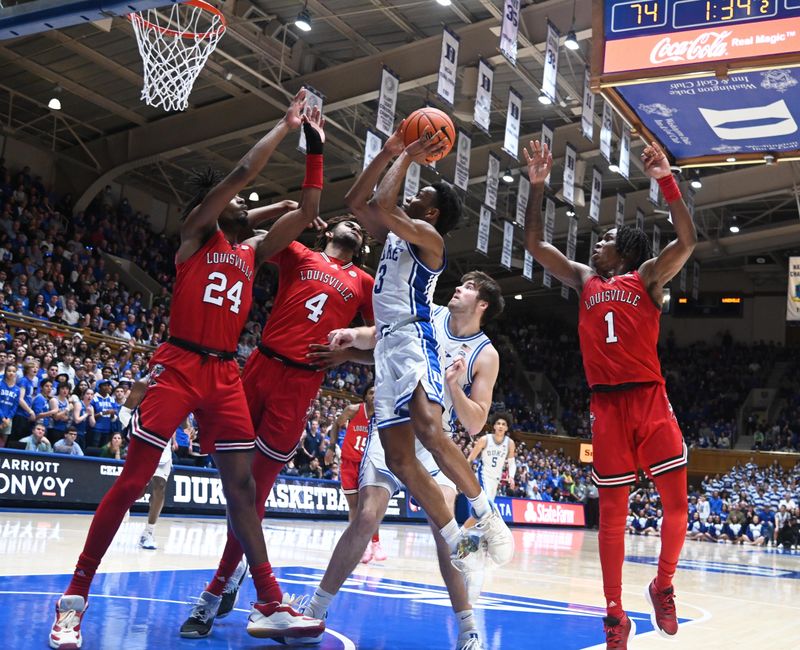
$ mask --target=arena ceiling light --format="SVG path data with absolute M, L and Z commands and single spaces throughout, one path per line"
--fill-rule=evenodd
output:
M 504 173 L 502 177 L 502 180 L 506 183 L 512 183 L 514 179 L 513 180 L 513 175 L 510 169 L 507 169 Z
M 541 92 L 538 98 L 539 102 L 544 105 L 548 105 L 552 104 L 552 99 L 543 92 Z
M 570 209 L 569 208 L 566 212 L 566 216 L 570 217 L 574 217 L 576 214 L 574 210 Z
M 735 163 L 737 159 L 733 156 L 726 158 L 726 162 L 731 163 Z
M 699 170 L 691 181 L 690 184 L 691 188 L 697 190 L 701 189 L 703 185 L 699 175 Z
M 451 0 L 436 0 L 437 3 L 442 6 L 446 7 L 451 5 L 452 4 Z
M 303 7 L 303 8 L 298 14 L 296 18 L 294 23 L 296 27 L 302 31 L 307 32 L 311 31 L 312 28 L 311 23 L 311 17 L 310 13 L 307 8 L 307 2 Z
M 730 232 L 735 234 L 740 232 L 740 228 L 737 222 L 737 218 L 734 216 L 729 227 Z
M 248 200 L 256 202 L 260 200 L 259 194 L 255 191 L 254 191 L 249 195 Z
M 515 294 L 514 297 L 515 300 L 522 300 L 523 297 L 522 294 Z
M 609 170 L 613 173 L 619 173 L 620 171 L 619 165 L 615 162 L 611 162 L 609 165 Z
M 55 86 L 53 97 L 49 100 L 48 104 L 48 108 L 52 110 L 58 111 L 62 109 L 62 105 L 59 96 L 62 90 L 60 86 Z
M 580 47 L 576 34 L 575 29 L 575 16 L 577 0 L 573 0 L 573 10 L 572 21 L 570 29 L 564 42 L 564 46 L 568 49 L 574 51 L 578 50 Z

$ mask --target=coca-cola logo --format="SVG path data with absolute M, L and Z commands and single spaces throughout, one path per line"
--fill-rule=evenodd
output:
M 674 41 L 670 36 L 666 36 L 657 43 L 650 55 L 650 62 L 656 65 L 668 62 L 683 62 L 723 58 L 728 55 L 728 45 L 727 40 L 731 35 L 732 31 L 711 31 L 701 34 L 692 40 Z

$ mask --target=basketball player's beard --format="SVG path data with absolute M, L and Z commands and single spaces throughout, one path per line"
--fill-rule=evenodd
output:
M 349 231 L 344 232 L 346 233 L 339 234 L 335 234 L 330 243 L 350 251 L 351 253 L 355 254 L 360 246 L 360 240 L 356 235 Z

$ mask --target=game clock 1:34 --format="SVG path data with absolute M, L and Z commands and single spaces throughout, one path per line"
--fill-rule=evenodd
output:
M 716 25 L 771 17 L 778 14 L 778 0 L 680 0 L 674 4 L 673 28 L 678 29 Z

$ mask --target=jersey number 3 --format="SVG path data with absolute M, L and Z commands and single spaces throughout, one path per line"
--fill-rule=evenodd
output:
M 229 290 L 227 287 L 228 279 L 226 275 L 220 272 L 212 272 L 207 278 L 210 283 L 206 286 L 203 298 L 203 302 L 209 303 L 218 306 L 223 306 L 225 296 L 231 301 L 230 310 L 234 313 L 238 314 L 240 309 L 243 285 L 242 281 L 237 281 Z

